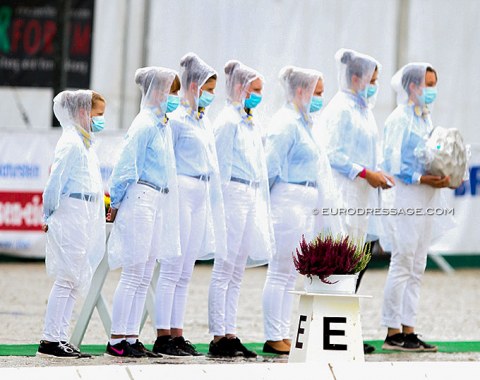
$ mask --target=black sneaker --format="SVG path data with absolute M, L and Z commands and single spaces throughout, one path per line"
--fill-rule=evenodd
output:
M 176 337 L 172 339 L 179 348 L 190 355 L 191 356 L 203 356 L 203 354 L 199 353 L 196 349 L 196 348 L 189 340 L 185 340 L 183 336 L 179 336 L 181 337 Z
M 134 349 L 131 346 L 126 340 L 122 340 L 119 344 L 112 345 L 108 342 L 106 350 L 106 354 L 116 357 L 133 357 L 137 358 L 144 357 L 147 355 L 143 352 L 141 352 Z
M 418 338 L 417 334 L 413 333 L 410 333 L 405 335 L 405 346 L 410 345 L 408 346 L 417 347 L 416 351 L 427 352 L 436 352 L 438 351 L 438 347 L 434 345 L 429 344 L 423 341 Z
M 403 347 L 405 342 L 405 334 L 401 333 L 398 333 L 391 336 L 387 336 L 382 346 L 383 351 L 384 350 L 402 350 Z
M 81 352 L 78 347 L 66 341 L 60 341 L 61 344 L 70 348 L 77 354 L 79 358 L 91 358 L 92 356 L 92 355 L 84 353 Z
M 223 337 L 217 342 L 212 341 L 210 342 L 208 356 L 213 357 L 227 357 L 231 358 L 236 357 L 240 357 L 244 356 L 242 352 L 232 345 L 229 340 L 232 340 L 225 337 Z
M 158 354 L 159 353 L 168 356 L 174 356 L 179 357 L 190 356 L 190 354 L 186 352 L 179 346 L 178 341 L 175 337 L 173 339 L 169 336 L 162 336 L 157 338 L 153 347 L 153 352 Z
M 243 345 L 238 337 L 236 337 L 232 339 L 228 339 L 233 348 L 233 350 L 237 350 L 240 351 L 245 358 L 255 358 L 257 357 L 257 353 L 253 351 L 248 349 Z
M 131 348 L 137 351 L 145 353 L 146 356 L 149 357 L 156 358 L 160 358 L 163 356 L 162 355 L 151 351 L 146 348 L 142 342 L 141 342 L 137 339 L 135 343 L 130 345 Z
M 374 346 L 367 343 L 363 343 L 363 346 L 364 354 L 370 354 L 374 352 L 375 351 L 375 347 Z
M 36 355 L 39 356 L 51 357 L 64 358 L 78 358 L 79 356 L 73 349 L 59 342 L 49 342 L 42 340 L 39 345 L 38 350 Z

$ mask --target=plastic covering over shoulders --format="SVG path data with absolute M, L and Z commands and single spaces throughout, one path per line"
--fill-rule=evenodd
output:
M 319 128 L 315 132 L 319 140 L 324 142 L 331 165 L 336 171 L 354 181 L 360 171 L 365 167 L 371 170 L 377 170 L 380 151 L 377 143 L 378 131 L 374 117 L 364 92 L 370 82 L 376 67 L 380 72 L 381 66 L 376 60 L 368 56 L 345 49 L 340 49 L 335 56 L 337 63 L 338 72 L 339 90 L 320 116 Z M 352 76 L 360 78 L 360 83 L 352 83 Z
M 425 85 L 425 77 L 427 68 L 432 66 L 427 63 L 409 63 L 400 69 L 392 78 L 391 84 L 397 95 L 397 107 L 390 115 L 385 122 L 383 155 L 384 159 L 383 166 L 384 170 L 397 178 L 397 185 L 388 191 L 382 193 L 383 208 L 391 209 L 420 208 L 425 211 L 429 208 L 448 208 L 446 193 L 447 189 L 435 189 L 426 185 L 419 185 L 420 177 L 428 173 L 427 163 L 432 152 L 440 147 L 442 153 L 445 147 L 438 146 L 439 142 L 435 139 L 429 139 L 433 130 L 433 126 L 428 106 L 421 101 L 420 95 Z M 407 217 L 410 223 L 424 223 L 424 217 L 389 216 L 384 219 L 385 235 L 381 240 L 382 247 L 386 250 L 399 249 L 409 249 L 410 245 L 415 241 L 415 237 L 404 236 L 400 239 L 396 238 L 401 228 L 401 221 Z M 429 216 L 429 222 L 433 225 L 431 239 L 441 236 L 443 232 L 454 226 L 453 218 L 449 216 Z
M 286 66 L 280 72 L 279 76 L 283 87 L 285 91 L 286 103 L 273 117 L 269 128 L 265 147 L 267 158 L 269 180 L 271 188 L 277 182 L 302 182 L 306 180 L 317 183 L 318 195 L 316 205 L 312 205 L 312 211 L 316 216 L 315 231 L 310 231 L 315 235 L 321 232 L 331 231 L 336 234 L 343 232 L 340 219 L 335 216 L 328 217 L 323 215 L 321 210 L 325 208 L 336 208 L 340 206 L 339 199 L 334 187 L 330 164 L 324 148 L 315 141 L 312 131 L 313 122 L 309 111 L 314 91 L 318 81 L 323 79 L 322 72 L 290 66 Z
M 223 257 L 227 254 L 225 216 L 219 168 L 213 128 L 208 118 L 204 114 L 201 119 L 198 111 L 198 101 L 201 87 L 206 83 L 208 79 L 217 74 L 215 70 L 193 53 L 188 53 L 181 60 L 182 105 L 172 114 L 170 122 L 173 131 L 175 150 L 177 158 L 177 169 L 180 162 L 178 155 L 182 155 L 181 160 L 198 161 L 203 157 L 208 168 L 206 173 L 191 173 L 194 175 L 207 174 L 209 178 L 207 189 L 207 210 L 204 225 L 195 226 L 194 228 L 204 228 L 204 236 L 198 259 L 205 260 L 213 258 L 216 253 L 218 257 Z M 175 143 L 176 139 L 181 139 L 181 135 L 189 133 L 188 129 L 194 128 L 203 130 L 205 138 L 201 153 L 186 146 L 180 146 Z M 187 148 L 191 152 L 184 152 Z
M 83 294 L 88 288 L 93 274 L 104 255 L 105 249 L 105 216 L 103 187 L 98 159 L 92 145 L 92 135 L 90 130 L 92 101 L 92 92 L 88 90 L 63 91 L 54 98 L 53 110 L 63 129 L 62 134 L 56 146 L 54 160 L 43 195 L 44 219 L 48 227 L 46 249 L 46 263 L 47 273 L 55 278 L 73 282 Z
M 119 156 L 112 173 L 110 188 L 111 203 L 118 211 L 108 243 L 109 263 L 112 269 L 122 266 L 127 266 L 145 262 L 149 259 L 149 255 L 153 254 L 158 258 L 171 257 L 180 255 L 178 199 L 178 189 L 172 139 L 172 132 L 165 114 L 167 107 L 167 101 L 171 86 L 176 75 L 175 70 L 159 67 L 147 67 L 136 70 L 135 81 L 142 91 L 141 110 L 132 123 L 124 139 Z M 127 201 L 138 192 L 138 186 L 142 186 L 144 194 L 155 192 L 152 200 L 146 199 L 144 203 Z M 152 231 L 152 226 L 158 212 L 164 220 L 159 231 Z M 157 209 L 158 205 L 157 198 L 161 198 L 161 210 Z M 138 214 L 138 221 L 131 216 L 134 211 Z M 147 185 L 137 185 L 138 180 Z M 145 207 L 143 212 L 138 208 Z M 154 189 L 165 189 L 160 191 Z
M 314 134 L 318 143 L 325 147 L 333 172 L 335 188 L 341 199 L 342 206 L 350 208 L 374 208 L 379 206 L 378 192 L 363 179 L 357 176 L 365 168 L 374 171 L 378 171 L 381 154 L 381 149 L 378 139 L 378 130 L 372 110 L 375 95 L 368 97 L 366 90 L 376 70 L 381 71 L 381 65 L 372 57 L 346 49 L 340 49 L 335 55 L 338 71 L 339 90 L 320 115 L 318 125 L 314 125 Z M 367 217 L 355 215 L 344 215 L 342 221 L 347 233 L 356 239 L 365 239 Z M 368 229 L 369 233 L 376 235 L 380 233 L 380 225 L 370 220 L 371 225 Z
M 259 125 L 244 111 L 243 104 L 250 84 L 257 79 L 264 80 L 261 74 L 238 61 L 231 60 L 225 64 L 227 103 L 217 117 L 214 124 L 214 130 L 221 180 L 223 189 L 229 183 L 232 176 L 232 168 L 234 148 L 234 140 L 241 146 L 245 144 L 246 131 L 250 131 L 254 135 L 253 139 L 254 145 L 248 149 L 252 156 L 247 158 L 249 162 L 236 163 L 240 166 L 248 167 L 252 162 L 259 166 L 260 178 L 257 178 L 259 186 L 255 197 L 257 217 L 255 223 L 257 237 L 254 242 L 250 242 L 253 248 L 249 253 L 248 266 L 265 264 L 270 258 L 274 249 L 274 240 L 273 227 L 271 223 L 268 177 L 264 149 L 262 139 L 262 131 Z

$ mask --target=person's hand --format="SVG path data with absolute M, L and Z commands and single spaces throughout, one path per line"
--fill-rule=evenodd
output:
M 109 208 L 106 217 L 106 221 L 109 222 L 114 222 L 118 210 L 114 208 L 110 207 Z
M 391 185 L 387 182 L 389 182 L 394 185 L 395 183 L 393 177 L 381 172 L 376 172 L 368 170 L 366 170 L 365 179 L 370 185 L 371 186 L 375 188 L 382 187 L 380 188 L 387 189 L 391 187 Z
M 450 177 L 448 176 L 443 177 L 439 176 L 429 175 L 422 175 L 420 178 L 420 183 L 423 184 L 436 188 L 441 188 L 448 187 L 450 183 Z
M 43 224 L 42 227 L 42 231 L 46 233 L 48 230 L 48 225 L 47 224 Z

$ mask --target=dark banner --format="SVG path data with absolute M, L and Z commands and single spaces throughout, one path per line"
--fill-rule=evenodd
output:
M 58 22 L 63 16 L 57 12 L 57 0 L 0 0 L 0 86 L 52 87 L 54 83 L 55 63 L 55 55 L 62 43 L 58 31 Z M 65 64 L 67 79 L 67 87 L 74 88 L 89 88 L 90 77 L 93 16 L 94 0 L 71 0 L 71 10 L 67 33 L 69 37 L 67 58 Z

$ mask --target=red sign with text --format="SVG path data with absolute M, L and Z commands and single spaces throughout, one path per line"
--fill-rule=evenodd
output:
M 42 192 L 2 191 L 4 192 L 0 192 L 0 231 L 37 231 L 41 229 L 43 223 L 42 214 Z

